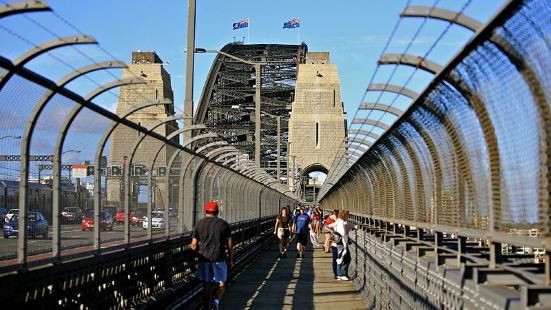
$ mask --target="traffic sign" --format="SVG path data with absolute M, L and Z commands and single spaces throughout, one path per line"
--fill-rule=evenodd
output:
M 158 176 L 166 176 L 167 168 L 166 166 L 162 166 L 158 167 Z
M 76 178 L 86 178 L 87 176 L 87 171 L 88 165 L 80 164 L 76 164 L 78 165 L 72 165 L 72 176 Z
M 115 165 L 111 167 L 111 175 L 114 176 L 120 176 L 121 174 L 121 170 L 120 166 L 117 166 Z
M 135 165 L 137 166 L 134 166 L 134 176 L 143 176 L 145 174 L 144 167 L 139 165 Z

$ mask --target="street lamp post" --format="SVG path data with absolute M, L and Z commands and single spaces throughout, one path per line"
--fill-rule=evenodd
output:
M 194 53 L 187 53 L 186 58 L 186 74 L 185 89 L 184 112 L 185 116 L 189 117 L 193 117 L 193 94 L 194 72 Z M 196 0 L 188 0 L 188 16 L 187 39 L 187 50 L 195 50 L 195 34 L 196 12 Z M 192 137 L 192 131 L 186 131 L 184 134 L 184 141 L 189 141 Z M 184 122 L 184 126 L 188 127 L 192 125 L 193 119 L 191 118 L 188 122 Z
M 276 140 L 277 154 L 277 158 L 276 175 L 278 182 L 281 182 L 280 175 L 280 171 L 281 167 L 280 166 L 281 162 L 280 158 L 281 154 L 281 116 L 277 116 L 277 136 Z
M 255 70 L 256 89 L 255 90 L 255 156 L 255 162 L 258 167 L 260 167 L 260 163 L 261 143 L 260 139 L 261 137 L 261 120 L 260 116 L 261 106 L 261 98 L 260 94 L 261 88 L 261 66 L 268 64 L 265 62 L 255 62 L 246 60 L 224 52 L 216 50 L 209 50 L 202 48 L 194 48 L 195 53 L 214 53 L 223 55 L 230 58 L 249 65 L 254 66 Z

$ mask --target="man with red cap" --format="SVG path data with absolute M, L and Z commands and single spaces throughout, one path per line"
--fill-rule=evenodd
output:
M 232 258 L 233 245 L 230 227 L 228 223 L 218 217 L 219 210 L 217 201 L 208 201 L 205 206 L 205 211 L 206 217 L 200 220 L 196 225 L 193 231 L 191 249 L 199 255 L 198 277 L 204 284 L 205 309 L 217 309 L 224 292 L 227 279 L 228 267 L 231 268 L 233 257 Z M 213 290 L 217 284 L 215 295 L 213 297 Z

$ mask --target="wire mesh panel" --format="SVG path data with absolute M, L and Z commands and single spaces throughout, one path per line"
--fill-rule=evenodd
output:
M 0 4 L 2 24 L 0 38 L 3 43 L 0 53 L 0 178 L 0 211 L 3 240 L 0 244 L 0 267 L 19 268 L 94 254 L 107 254 L 114 250 L 165 240 L 170 236 L 184 236 L 204 214 L 202 207 L 207 200 L 219 200 L 225 215 L 230 205 L 234 216 L 231 221 L 258 219 L 258 197 L 264 190 L 265 216 L 277 212 L 270 197 L 284 196 L 294 202 L 298 197 L 284 193 L 284 188 L 268 185 L 271 179 L 262 179 L 260 175 L 245 175 L 247 171 L 212 159 L 224 153 L 215 148 L 237 151 L 202 124 L 189 125 L 189 119 L 174 107 L 169 75 L 158 55 L 152 52 L 133 52 L 129 66 L 116 60 L 91 37 L 83 34 L 65 19 L 55 13 L 45 12 L 39 20 L 25 15 L 31 11 L 50 11 L 45 3 L 31 1 L 21 4 Z M 59 50 L 70 48 L 75 57 L 67 58 Z M 49 29 L 51 20 L 67 29 Z M 192 138 L 182 142 L 181 136 L 190 130 Z M 101 84 L 107 77 L 112 82 Z M 244 159 L 242 163 L 246 166 L 251 162 Z M 110 69 L 117 69 L 122 72 L 112 73 Z M 90 45 L 90 49 L 75 46 Z M 297 66 L 294 59 L 289 66 Z M 4 23 L 6 15 L 11 22 Z
M 525 242 L 507 233 L 520 230 L 532 230 L 539 241 L 529 242 L 550 249 L 549 234 L 549 196 L 550 192 L 549 167 L 551 124 L 549 100 L 550 92 L 550 41 L 548 37 L 550 8 L 544 0 L 509 2 L 484 29 L 484 26 L 467 45 L 416 99 L 412 107 L 344 174 L 330 174 L 327 190 L 322 190 L 321 203 L 328 208 L 339 207 L 339 198 L 343 192 L 356 197 L 346 199 L 354 202 L 365 199 L 363 195 L 346 189 L 357 185 L 351 179 L 364 178 L 364 191 L 373 195 L 372 200 L 366 199 L 363 213 L 388 221 L 441 229 L 452 229 L 454 233 L 486 237 L 491 240 L 521 245 Z M 430 11 L 435 16 L 445 11 Z M 451 16 L 448 21 L 457 22 Z

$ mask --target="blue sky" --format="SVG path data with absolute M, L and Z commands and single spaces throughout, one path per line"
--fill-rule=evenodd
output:
M 241 40 L 249 34 L 250 43 L 270 43 L 297 44 L 299 39 L 307 44 L 310 51 L 330 51 L 331 62 L 338 65 L 344 104 L 350 122 L 358 105 L 363 101 L 395 102 L 396 106 L 406 108 L 411 102 L 407 100 L 374 92 L 363 95 L 369 82 L 386 83 L 393 66 L 382 66 L 374 77 L 376 63 L 408 0 L 374 1 L 285 0 L 275 1 L 243 0 L 239 1 L 197 1 L 196 46 L 211 49 L 219 49 L 233 40 Z M 78 34 L 72 25 L 82 32 L 94 36 L 101 45 L 58 49 L 29 63 L 27 67 L 55 80 L 76 68 L 91 62 L 115 58 L 129 62 L 132 50 L 155 50 L 166 63 L 166 69 L 171 74 L 176 110 L 182 110 L 184 90 L 187 0 L 140 1 L 136 0 L 104 0 L 84 1 L 48 0 L 56 15 L 45 12 L 12 17 L 0 20 L 0 42 L 10 42 L 0 45 L 0 55 L 13 59 L 31 47 L 54 37 Z M 424 21 L 418 18 L 406 18 L 401 22 L 386 52 L 401 53 L 409 46 L 409 53 L 424 55 L 447 24 L 439 21 L 428 21 L 412 42 L 413 35 Z M 502 4 L 504 0 L 412 0 L 410 4 L 431 6 L 437 2 L 438 6 L 458 11 L 467 4 L 465 13 L 484 22 L 488 20 Z M 0 121 L 0 136 L 20 133 L 24 119 L 32 107 L 28 103 L 7 99 L 9 92 L 0 95 L 0 110 L 4 117 Z M 429 55 L 428 57 L 444 65 L 473 34 L 454 25 Z M 101 84 L 120 77 L 120 71 L 89 73 L 90 80 L 81 79 L 70 84 L 70 88 L 83 95 Z M 197 103 L 213 58 L 211 54 L 196 55 L 194 98 Z M 86 139 L 91 139 L 98 125 L 90 122 L 79 122 L 78 138 L 69 139 L 66 148 L 86 149 Z M 433 76 L 418 71 L 407 87 L 420 93 Z M 95 102 L 112 110 L 117 102 L 116 92 L 99 96 Z M 401 67 L 390 82 L 397 84 L 404 83 L 412 73 L 414 69 Z M 5 139 L 0 142 L 2 153 L 18 153 L 18 143 Z M 232 30 L 232 23 L 250 17 L 250 29 Z M 299 29 L 282 29 L 283 23 L 297 17 L 302 21 Z M 33 141 L 33 148 L 43 142 L 45 152 L 52 148 L 50 136 L 44 135 L 41 140 Z M 61 120 L 67 108 L 61 104 L 49 114 Z M 92 157 L 83 153 L 75 156 L 75 163 Z M 43 127 L 55 127 L 48 117 Z M 29 96 L 40 96 L 39 92 L 27 92 Z
M 197 23 L 196 46 L 212 49 L 218 49 L 235 39 L 240 40 L 250 32 L 250 43 L 297 43 L 300 30 L 300 40 L 307 43 L 310 51 L 330 51 L 331 61 L 339 66 L 345 110 L 352 115 L 362 98 L 365 89 L 374 71 L 376 61 L 382 50 L 407 1 L 402 0 L 382 1 L 353 1 L 305 0 L 257 1 L 243 0 L 239 1 L 197 1 Z M 110 1 L 106 0 L 84 1 L 51 0 L 47 1 L 55 11 L 85 33 L 90 33 L 99 41 L 102 47 L 121 60 L 129 61 L 132 50 L 155 50 L 164 61 L 171 62 L 165 67 L 172 75 L 176 106 L 182 106 L 184 89 L 186 29 L 187 25 L 187 1 L 179 0 L 146 1 L 126 0 Z M 457 27 L 443 40 L 442 48 L 434 53 L 434 58 L 446 62 L 471 34 Z M 401 52 L 410 40 L 413 32 L 423 19 L 403 20 L 389 51 Z M 466 9 L 466 13 L 483 21 L 487 20 L 501 4 L 502 0 L 476 0 Z M 212 55 L 197 55 L 194 97 L 197 101 L 213 59 Z M 424 51 L 446 23 L 432 21 L 418 37 L 413 50 Z M 458 10 L 466 2 L 455 0 L 437 1 L 439 6 Z M 283 23 L 293 18 L 301 18 L 301 29 L 282 29 Z M 250 17 L 250 29 L 232 30 L 232 23 Z M 422 5 L 432 5 L 436 1 L 414 0 L 411 4 Z M 65 27 L 52 25 L 52 29 L 57 30 Z

